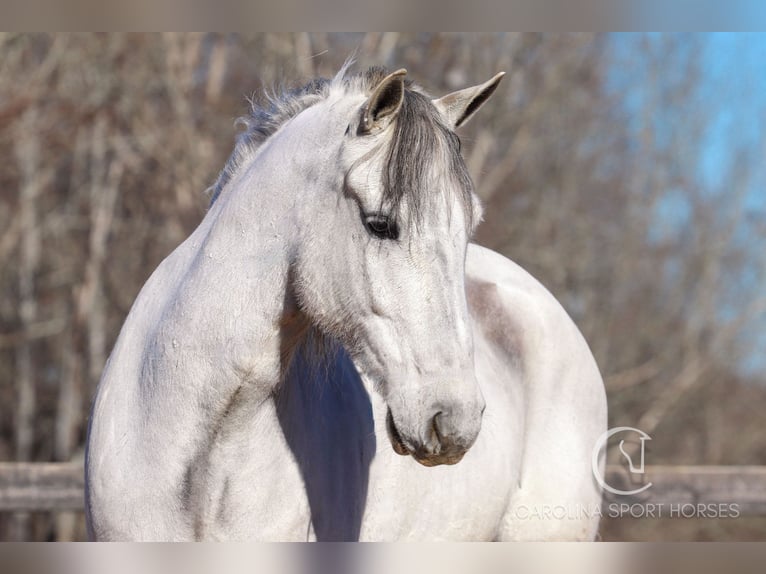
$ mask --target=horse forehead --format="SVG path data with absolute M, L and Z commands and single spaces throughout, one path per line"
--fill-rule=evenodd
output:
M 367 178 L 367 184 L 377 187 L 381 182 L 376 178 L 370 178 L 371 175 L 378 175 L 389 169 L 401 170 L 426 169 L 430 178 L 430 183 L 443 186 L 454 184 L 450 181 L 451 169 L 447 151 L 448 145 L 441 134 L 434 130 L 437 144 L 431 148 L 423 149 L 408 145 L 407 141 L 396 140 L 393 128 L 390 128 L 375 136 L 347 137 L 344 143 L 344 153 L 349 171 L 362 173 L 362 177 Z M 394 146 L 405 150 L 405 157 L 403 162 L 401 155 L 396 155 L 391 152 Z M 418 154 L 406 155 L 407 148 Z

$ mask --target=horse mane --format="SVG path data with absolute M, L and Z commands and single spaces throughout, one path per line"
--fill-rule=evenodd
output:
M 279 93 L 265 96 L 265 102 L 260 103 L 254 99 L 250 100 L 251 109 L 249 115 L 236 119 L 235 126 L 243 126 L 244 130 L 237 136 L 233 151 L 216 181 L 207 191 L 211 194 L 210 206 L 214 203 L 240 166 L 273 134 L 287 121 L 328 96 L 331 81 L 323 78 L 313 80 L 301 87 L 284 90 Z
M 447 162 L 448 170 L 460 190 L 468 225 L 471 227 L 473 183 L 460 153 L 460 141 L 456 134 L 444 124 L 429 95 L 420 87 L 408 79 L 405 83 L 404 99 L 395 123 L 393 136 L 387 152 L 387 168 L 383 173 L 383 200 L 394 215 L 398 214 L 400 205 L 406 198 L 413 219 L 418 223 L 426 197 L 433 197 L 438 190 L 431 189 L 431 169 L 437 153 L 443 153 Z M 251 109 L 249 114 L 238 119 L 235 125 L 245 126 L 238 136 L 233 151 L 216 181 L 208 190 L 211 195 L 210 206 L 214 203 L 240 166 L 272 135 L 285 123 L 308 108 L 329 97 L 332 90 L 341 89 L 348 93 L 362 93 L 368 96 L 389 72 L 386 68 L 375 66 L 358 73 L 349 73 L 350 60 L 341 69 L 333 79 L 316 78 L 301 86 L 265 96 L 265 102 L 250 101 Z

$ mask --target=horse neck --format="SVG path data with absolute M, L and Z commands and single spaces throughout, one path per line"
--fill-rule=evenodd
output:
M 313 224 L 309 219 L 313 217 L 321 221 L 321 213 L 311 208 L 319 173 L 331 163 L 333 149 L 329 142 L 317 141 L 319 129 L 307 134 L 295 133 L 296 125 L 291 131 L 275 135 L 251 158 L 242 165 L 224 192 L 213 205 L 204 224 L 207 228 L 204 250 L 213 255 L 226 254 L 227 264 L 218 271 L 216 279 L 225 285 L 227 298 L 237 302 L 238 307 L 252 313 L 243 335 L 251 340 L 245 342 L 257 346 L 257 355 L 249 359 L 263 371 L 252 374 L 267 387 L 273 388 L 281 379 L 296 347 L 304 342 L 312 330 L 308 319 L 298 308 L 291 291 L 291 264 L 299 248 L 301 226 Z

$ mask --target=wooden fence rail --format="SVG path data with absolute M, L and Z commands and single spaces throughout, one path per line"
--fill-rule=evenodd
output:
M 15 463 L 0 463 L 0 511 L 56 511 L 83 510 L 84 496 L 84 477 L 82 464 L 66 463 Z
M 626 491 L 642 486 L 631 481 L 631 477 L 640 476 L 644 483 L 652 482 L 652 486 L 640 494 L 632 496 L 607 495 L 603 504 L 680 505 L 737 505 L 736 512 L 740 515 L 757 515 L 766 516 L 766 466 L 648 466 L 644 475 L 629 475 L 622 466 L 609 466 L 606 473 L 606 481 L 611 487 Z M 79 511 L 83 509 L 83 469 L 81 464 L 71 463 L 0 463 L 0 511 Z

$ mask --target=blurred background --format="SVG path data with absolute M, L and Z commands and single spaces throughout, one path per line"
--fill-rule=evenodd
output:
M 213 183 L 234 145 L 234 120 L 248 111 L 247 98 L 318 76 L 332 76 L 348 56 L 355 53 L 358 69 L 374 64 L 408 68 L 409 76 L 436 95 L 485 81 L 499 70 L 509 72 L 493 98 L 460 133 L 467 162 L 486 210 L 476 241 L 520 263 L 554 293 L 584 332 L 604 375 L 610 404 L 610 426 L 634 426 L 652 435 L 648 456 L 652 464 L 766 465 L 766 288 L 766 74 L 766 37 L 743 35 L 344 34 L 258 34 L 248 35 L 202 34 L 127 35 L 0 35 L 0 310 L 0 461 L 82 461 L 87 415 L 102 368 L 135 295 L 159 262 L 198 225 L 209 202 L 204 190 Z M 766 540 L 766 516 L 731 519 L 604 519 L 601 532 L 603 540 Z M 86 538 L 81 513 L 0 513 L 0 540 L 65 540 Z

